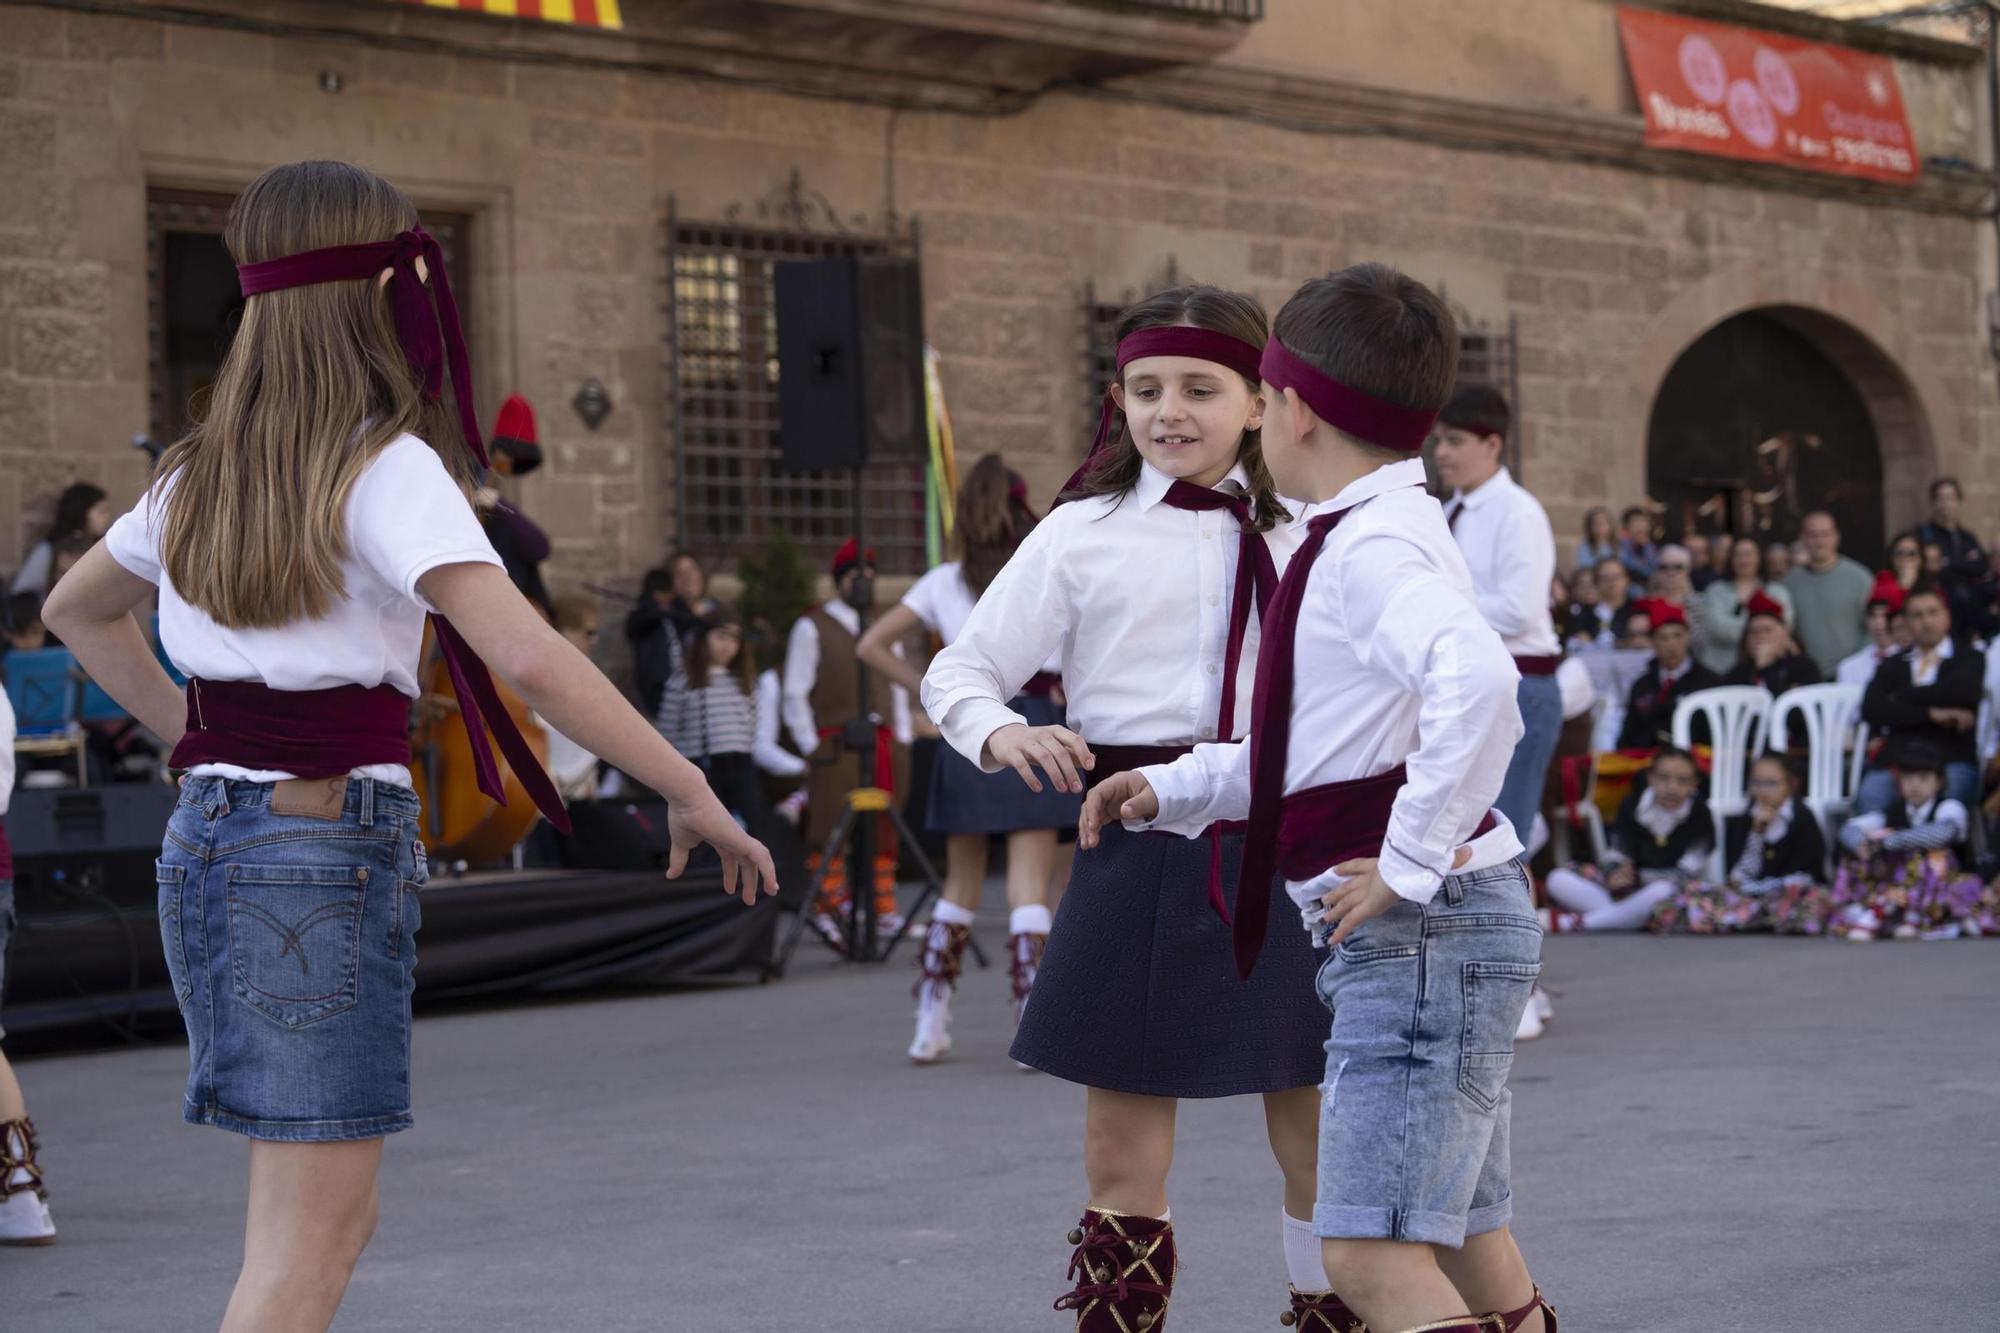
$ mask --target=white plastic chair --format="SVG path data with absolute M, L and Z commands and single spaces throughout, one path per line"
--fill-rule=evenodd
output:
M 1804 805 L 1816 816 L 1830 841 L 1837 835 L 1839 823 L 1853 807 L 1866 746 L 1866 724 L 1861 725 L 1853 759 L 1847 747 L 1858 723 L 1863 693 L 1859 685 L 1821 684 L 1791 689 L 1774 700 L 1771 716 L 1771 747 L 1782 753 L 1792 748 L 1788 719 L 1795 712 L 1803 720 L 1808 758 Z
M 1769 691 L 1757 686 L 1725 686 L 1687 694 L 1677 701 L 1672 724 L 1673 745 L 1686 751 L 1693 747 L 1693 721 L 1697 715 L 1706 718 L 1712 752 L 1708 801 L 1714 824 L 1714 845 L 1710 859 L 1710 879 L 1717 884 L 1725 879 L 1725 821 L 1748 810 L 1746 779 L 1749 759 L 1758 752 L 1769 723 L 1773 700 Z

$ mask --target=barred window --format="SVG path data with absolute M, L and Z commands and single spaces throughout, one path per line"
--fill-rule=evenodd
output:
M 775 532 L 784 532 L 811 556 L 829 553 L 850 535 L 853 503 L 851 473 L 784 470 L 779 443 L 777 328 L 774 265 L 788 261 L 895 254 L 896 242 L 887 238 L 722 224 L 669 222 L 670 301 L 668 375 L 675 417 L 677 523 L 680 542 L 722 568 Z M 919 573 L 925 565 L 924 463 L 873 461 L 864 470 L 862 495 L 865 532 L 884 573 Z

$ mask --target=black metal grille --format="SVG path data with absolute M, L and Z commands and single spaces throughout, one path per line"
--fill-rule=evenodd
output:
M 1265 0 L 1085 0 L 1085 2 L 1100 7 L 1135 10 L 1160 11 L 1173 14 L 1255 21 L 1264 18 Z
M 1493 388 L 1505 397 L 1514 417 L 1502 458 L 1517 481 L 1521 479 L 1521 409 L 1518 375 L 1518 338 L 1516 317 L 1509 314 L 1504 330 L 1483 322 L 1461 321 L 1459 334 L 1460 350 L 1457 383 L 1460 387 L 1479 385 Z
M 1088 452 L 1104 398 L 1116 375 L 1116 329 L 1119 318 L 1128 303 L 1103 301 L 1092 285 L 1086 284 L 1082 306 L 1083 328 L 1083 404 L 1080 455 Z
M 788 472 L 782 468 L 779 443 L 777 331 L 773 267 L 776 263 L 840 256 L 874 256 L 901 252 L 896 239 L 738 225 L 669 221 L 669 397 L 675 405 L 676 511 L 679 540 L 722 568 L 732 567 L 737 556 L 775 532 L 784 532 L 817 562 L 847 537 L 852 526 L 852 478 L 848 473 Z M 864 469 L 862 495 L 865 530 L 885 573 L 919 573 L 925 565 L 924 464 L 876 462 Z

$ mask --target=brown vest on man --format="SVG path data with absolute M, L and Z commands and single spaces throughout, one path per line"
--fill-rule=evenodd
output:
M 857 638 L 818 606 L 806 613 L 820 636 L 820 661 L 809 699 L 822 737 L 808 779 L 807 850 L 818 853 L 845 813 L 845 796 L 857 786 L 859 771 L 854 754 L 840 752 L 838 735 L 827 735 L 854 716 L 857 704 L 859 663 L 855 653 Z M 871 671 L 868 710 L 885 728 L 893 725 L 892 685 L 882 673 Z M 902 807 L 908 783 L 909 761 L 908 747 L 890 737 L 892 790 L 896 806 Z M 895 855 L 895 844 L 878 836 L 878 853 Z

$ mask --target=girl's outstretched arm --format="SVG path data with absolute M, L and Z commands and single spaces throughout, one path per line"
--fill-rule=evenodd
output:
M 776 893 L 775 871 L 768 851 L 738 826 L 709 788 L 703 774 L 677 752 L 578 649 L 544 621 L 499 567 L 482 563 L 452 563 L 433 568 L 417 582 L 421 595 L 448 619 L 491 669 L 516 689 L 531 708 L 565 736 L 668 797 L 673 841 L 668 877 L 678 877 L 693 846 L 708 841 L 722 857 L 725 889 L 753 902 L 759 890 Z

